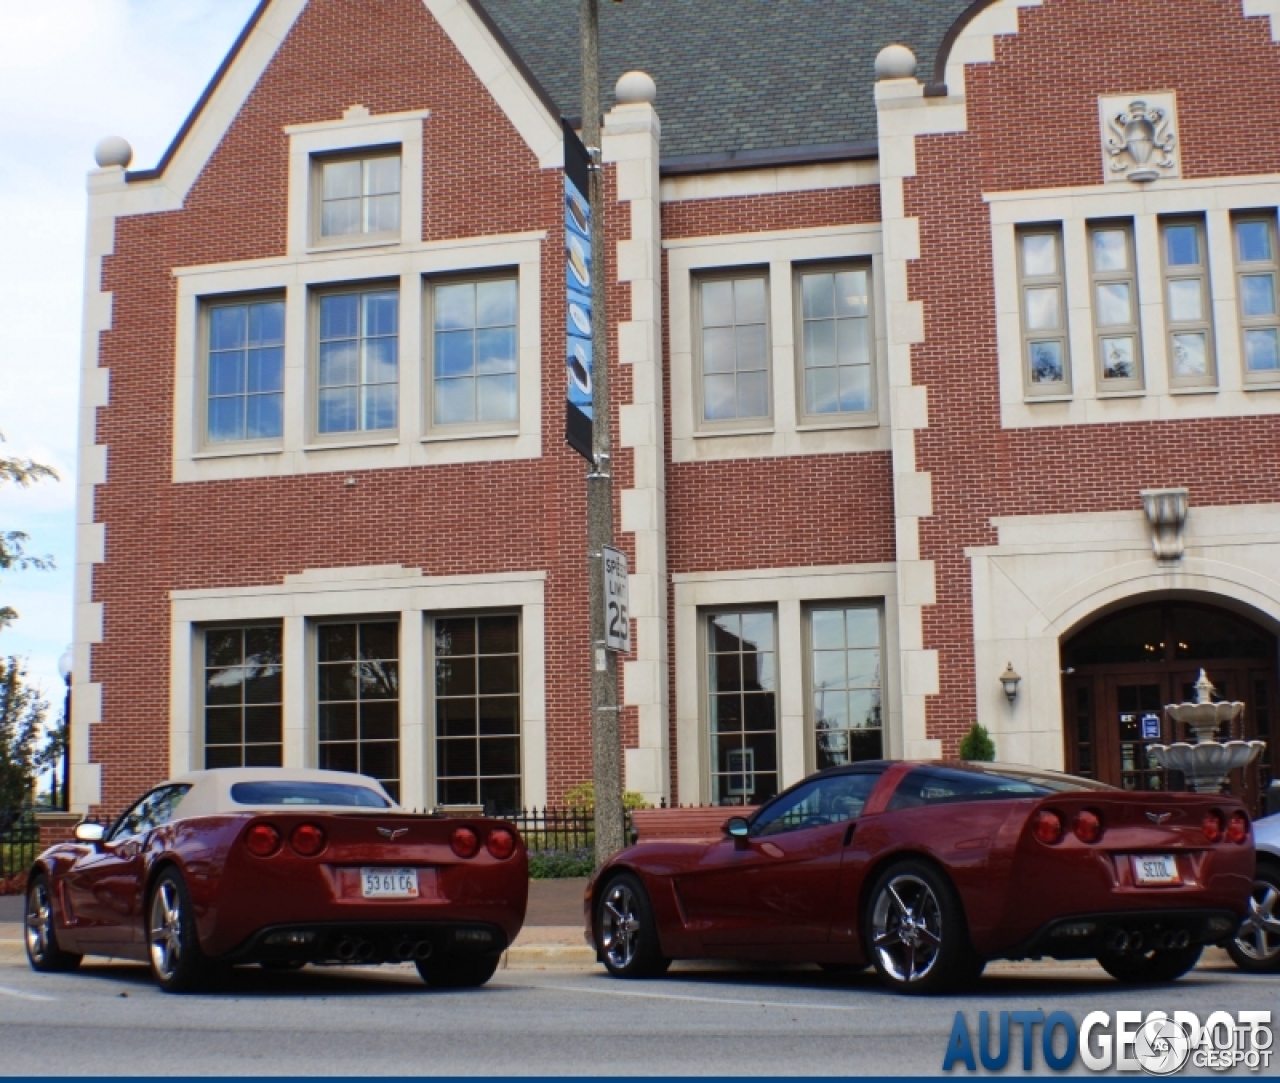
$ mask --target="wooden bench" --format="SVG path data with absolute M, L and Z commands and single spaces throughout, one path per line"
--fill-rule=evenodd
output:
M 632 824 L 639 842 L 662 840 L 715 840 L 724 836 L 723 825 L 732 816 L 748 816 L 755 810 L 755 806 L 715 806 L 708 807 L 636 809 L 632 813 Z

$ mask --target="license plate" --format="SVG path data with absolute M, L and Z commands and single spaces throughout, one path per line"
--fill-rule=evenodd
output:
M 418 874 L 415 868 L 361 868 L 362 895 L 366 898 L 415 898 L 419 896 Z
M 1168 885 L 1181 883 L 1175 855 L 1135 855 L 1131 857 L 1135 883 L 1142 885 Z

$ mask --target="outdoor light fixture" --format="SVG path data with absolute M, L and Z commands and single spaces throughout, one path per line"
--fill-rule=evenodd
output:
M 1007 664 L 1006 669 L 999 678 L 1007 698 L 1012 703 L 1016 698 L 1021 677 L 1013 668 L 1011 662 Z

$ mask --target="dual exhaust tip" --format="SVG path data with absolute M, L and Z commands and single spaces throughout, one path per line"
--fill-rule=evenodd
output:
M 1186 931 L 1162 931 L 1146 936 L 1140 931 L 1128 932 L 1124 930 L 1114 930 L 1107 938 L 1107 948 L 1114 953 L 1121 954 L 1131 953 L 1137 954 L 1147 950 L 1159 950 L 1180 949 L 1188 947 L 1190 943 L 1190 934 Z
M 374 945 L 368 941 L 353 937 L 344 937 L 336 944 L 335 953 L 339 961 L 346 962 L 363 963 L 371 960 L 374 954 Z M 431 956 L 433 949 L 432 941 L 403 939 L 397 942 L 393 950 L 396 958 L 402 961 L 424 960 Z

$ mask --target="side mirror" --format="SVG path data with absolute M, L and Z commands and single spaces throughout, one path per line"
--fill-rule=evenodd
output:
M 105 836 L 105 827 L 101 824 L 97 823 L 81 822 L 75 826 L 74 837 L 78 841 L 96 845 L 102 842 Z
M 748 838 L 749 832 L 749 825 L 746 818 L 739 816 L 733 816 L 726 821 L 724 825 L 724 830 L 727 835 L 737 841 L 744 841 Z

